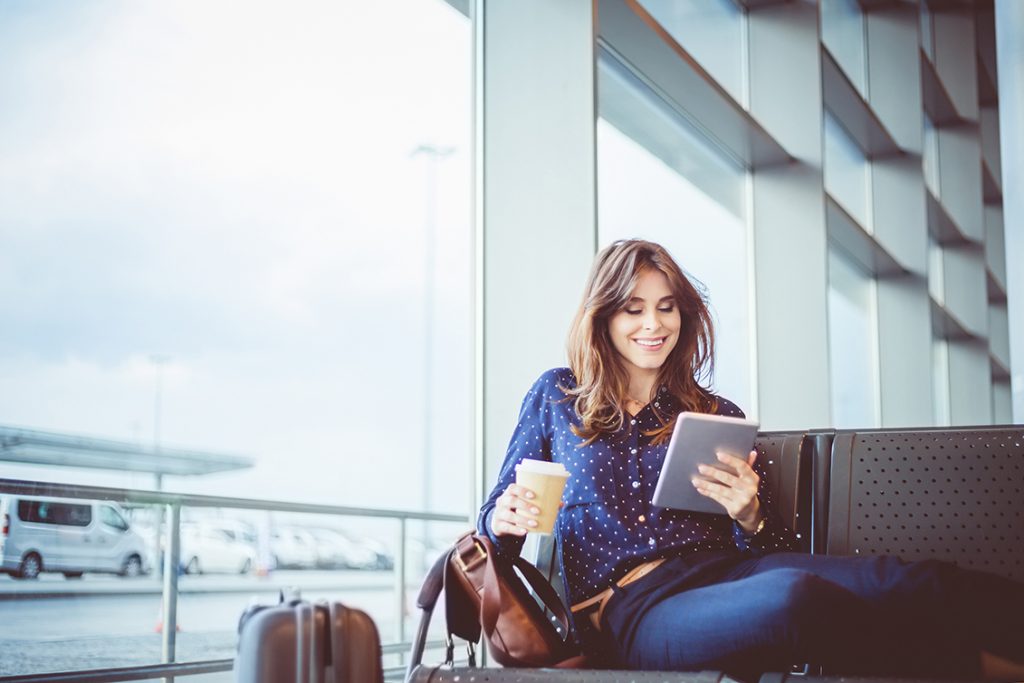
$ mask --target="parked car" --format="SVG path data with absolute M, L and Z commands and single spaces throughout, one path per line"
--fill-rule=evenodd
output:
M 234 528 L 225 528 L 215 522 L 183 523 L 181 533 L 181 564 L 186 574 L 217 573 L 249 573 L 256 564 L 256 547 Z
M 392 552 L 384 542 L 378 539 L 357 536 L 345 531 L 340 532 L 347 537 L 351 542 L 373 554 L 374 558 L 372 565 L 365 567 L 370 569 L 385 570 L 390 570 L 394 568 L 394 558 Z
M 372 550 L 355 542 L 339 530 L 324 528 L 313 528 L 308 531 L 315 538 L 317 555 L 317 564 L 318 568 L 335 569 L 372 569 L 377 567 L 377 554 Z
M 311 569 L 317 567 L 317 560 L 316 539 L 306 530 L 290 527 L 280 527 L 272 531 L 270 537 L 270 549 L 275 568 Z
M 121 507 L 115 503 L 104 501 L 26 496 L 4 496 L 0 501 L 0 570 L 17 578 L 34 579 L 42 572 L 61 572 L 68 578 L 80 578 L 84 572 L 108 572 L 133 577 L 148 572 L 146 544 L 144 539 L 132 529 Z

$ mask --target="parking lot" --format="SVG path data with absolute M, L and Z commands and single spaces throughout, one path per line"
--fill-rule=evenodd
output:
M 26 582 L 0 576 L 0 676 L 93 668 L 155 664 L 160 662 L 162 637 L 157 629 L 161 622 L 161 584 L 158 578 L 146 577 L 133 579 L 87 574 L 80 580 L 67 580 L 58 575 L 43 575 L 38 581 Z M 276 603 L 279 590 L 299 590 L 304 598 L 340 600 L 368 611 L 378 623 L 384 642 L 395 642 L 397 621 L 393 571 L 276 571 L 267 576 L 181 576 L 179 582 L 177 662 L 229 658 L 234 656 L 239 615 L 251 603 Z M 419 585 L 411 585 L 407 588 L 412 600 Z

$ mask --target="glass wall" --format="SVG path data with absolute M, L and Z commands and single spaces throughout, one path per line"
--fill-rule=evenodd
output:
M 821 39 L 823 44 L 832 55 L 856 89 L 863 95 L 867 95 L 867 61 L 865 53 L 865 34 L 864 17 L 856 0 L 829 0 L 820 4 Z
M 828 296 L 830 371 L 833 425 L 837 428 L 862 428 L 879 426 L 877 327 L 874 280 L 842 252 L 830 248 L 829 255 L 829 285 Z
M 601 58 L 599 72 L 599 104 L 602 116 L 597 128 L 598 194 L 598 238 L 602 247 L 615 240 L 636 237 L 661 243 L 705 292 L 715 316 L 717 346 L 714 389 L 749 411 L 753 411 L 752 376 L 751 300 L 745 210 L 746 172 L 647 89 L 609 59 Z
M 641 0 L 641 4 L 662 27 L 739 103 L 747 105 L 746 39 L 745 13 L 731 0 Z
M 136 488 L 154 488 L 161 459 L 191 452 L 197 463 L 230 462 L 227 472 L 162 477 L 164 490 L 362 507 L 466 513 L 470 505 L 472 349 L 470 224 L 471 34 L 469 20 L 442 0 L 400 0 L 384 4 L 302 0 L 296 3 L 127 2 L 64 3 L 15 0 L 0 4 L 0 94 L 5 103 L 0 118 L 0 428 L 80 439 L 68 461 L 87 462 L 102 444 L 115 444 L 143 464 L 139 471 L 3 463 L 3 477 Z M 58 572 L 39 579 L 69 594 L 73 607 L 54 613 L 54 603 L 29 602 L 10 624 L 33 624 L 26 632 L 0 628 L 0 674 L 160 662 L 157 517 L 142 508 L 123 512 L 143 538 L 149 576 L 139 579 L 136 617 L 125 621 L 104 617 L 112 605 L 92 597 L 98 587 L 117 592 L 119 579 L 90 574 L 70 585 Z M 193 549 L 241 528 L 251 550 L 223 563 L 198 553 L 185 585 L 229 565 L 234 573 L 323 567 L 308 553 L 313 526 L 334 540 L 316 545 L 344 547 L 346 538 L 394 558 L 398 525 L 325 517 L 314 520 L 258 513 L 186 509 L 184 515 Z M 235 620 L 253 592 L 271 589 L 254 585 L 229 592 L 213 610 L 230 615 L 219 650 L 184 650 L 178 659 L 232 657 Z M 98 656 L 84 638 L 67 640 L 60 656 L 27 640 L 90 632 L 86 622 L 126 643 Z M 216 626 L 184 605 L 183 642 Z M 409 547 L 430 553 L 432 544 L 417 526 Z M 0 576 L 2 590 L 29 591 L 29 584 Z M 382 572 L 367 581 L 390 591 L 395 580 Z M 262 526 L 273 546 L 255 549 Z M 23 461 L 40 456 L 22 448 Z M 319 585 L 342 585 L 322 576 Z
M 826 110 L 825 115 L 824 180 L 826 191 L 843 206 L 850 215 L 866 230 L 871 230 L 869 170 L 870 165 L 863 153 L 837 119 Z

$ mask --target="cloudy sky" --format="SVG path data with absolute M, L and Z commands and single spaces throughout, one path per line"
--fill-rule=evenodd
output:
M 161 374 L 160 442 L 167 445 L 247 455 L 258 460 L 253 471 L 167 482 L 175 490 L 405 508 L 420 507 L 424 390 L 424 313 L 429 290 L 432 306 L 434 436 L 450 477 L 467 479 L 439 511 L 463 511 L 468 502 L 470 51 L 469 21 L 440 0 L 341 3 L 331 0 L 231 3 L 106 0 L 82 3 L 17 0 L 0 4 L 0 92 L 5 103 L 0 115 L 0 424 L 153 443 L 157 374 Z M 42 472 L 3 463 L 4 476 L 148 487 L 149 477 L 58 470 Z M 435 216 L 428 215 L 429 160 L 410 153 L 422 144 L 453 148 L 436 166 Z M 424 259 L 426 239 L 435 245 L 432 277 Z M 395 479 L 389 486 L 371 485 L 381 470 Z

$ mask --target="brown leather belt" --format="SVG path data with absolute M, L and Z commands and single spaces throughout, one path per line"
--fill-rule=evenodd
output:
M 614 587 L 609 587 L 600 593 L 571 607 L 572 614 L 578 614 L 585 613 L 596 630 L 601 631 L 601 618 L 609 598 L 614 594 Z M 664 562 L 665 557 L 640 564 L 633 568 L 615 582 L 615 586 L 623 587 L 640 579 Z

